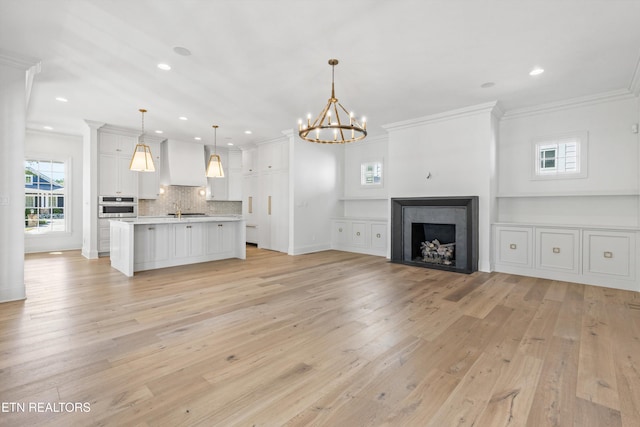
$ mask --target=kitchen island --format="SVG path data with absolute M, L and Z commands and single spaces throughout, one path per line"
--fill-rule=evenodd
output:
M 232 258 L 246 259 L 245 219 L 235 216 L 204 216 L 202 217 L 139 217 L 135 219 L 110 220 L 110 252 L 111 266 L 129 277 L 133 276 L 134 272 L 167 267 Z

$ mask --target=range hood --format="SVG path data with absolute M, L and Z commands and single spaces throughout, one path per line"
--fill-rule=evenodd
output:
M 194 186 L 198 187 L 206 185 L 205 166 L 203 159 L 204 155 L 204 144 L 190 143 L 172 140 L 166 140 L 161 143 L 161 172 L 160 181 L 161 185 Z

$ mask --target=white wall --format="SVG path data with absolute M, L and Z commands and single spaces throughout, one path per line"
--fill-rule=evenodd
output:
M 631 126 L 639 121 L 638 98 L 627 95 L 614 98 L 607 98 L 597 102 L 579 103 L 558 109 L 541 109 L 535 113 L 506 115 L 500 124 L 500 139 L 498 153 L 498 193 L 504 197 L 499 198 L 498 221 L 505 222 L 618 226 L 639 226 L 638 202 L 640 158 L 638 134 L 632 132 Z M 586 178 L 550 180 L 532 180 L 533 149 L 532 141 L 537 138 L 575 131 L 586 131 L 588 135 L 588 170 Z
M 290 196 L 291 215 L 290 234 L 292 238 L 289 253 L 293 255 L 331 249 L 331 218 L 341 215 L 339 201 L 341 190 L 343 162 L 343 147 L 339 145 L 325 144 L 317 144 L 301 140 L 295 135 L 292 142 L 290 154 Z
M 83 184 L 83 160 L 82 137 L 57 134 L 28 130 L 26 134 L 25 145 L 25 156 L 38 158 L 67 161 L 71 169 L 68 175 L 69 180 L 67 184 L 68 193 L 66 202 L 67 214 L 70 218 L 70 231 L 63 233 L 32 235 L 25 235 L 25 253 L 61 250 L 74 250 L 82 248 L 83 220 L 82 216 Z
M 388 137 L 385 135 L 380 137 L 368 138 L 363 141 L 345 145 L 344 176 L 344 190 L 343 215 L 347 217 L 368 218 L 382 218 L 387 219 L 389 215 L 388 200 L 387 168 L 388 160 Z M 382 186 L 366 187 L 361 186 L 361 163 L 366 162 L 375 162 L 379 161 L 383 163 L 382 171 L 383 179 Z
M 507 114 L 500 123 L 499 168 L 499 193 L 503 194 L 605 192 L 638 192 L 638 134 L 631 133 L 631 126 L 638 121 L 637 98 L 628 96 L 621 98 L 593 104 L 572 106 L 558 111 L 550 111 L 527 115 L 511 117 Z M 533 159 L 532 140 L 537 138 L 575 131 L 588 131 L 588 177 L 581 179 L 531 180 Z
M 479 196 L 479 255 L 478 268 L 482 271 L 490 271 L 491 247 L 491 208 L 494 204 L 492 197 L 493 180 L 495 180 L 495 146 L 496 142 L 494 111 L 495 103 L 480 105 L 405 122 L 385 126 L 389 133 L 389 142 L 387 176 L 389 197 Z

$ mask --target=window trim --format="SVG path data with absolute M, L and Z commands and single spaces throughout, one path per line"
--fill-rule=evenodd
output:
M 25 239 L 39 239 L 53 236 L 57 237 L 66 236 L 71 236 L 73 231 L 72 228 L 72 206 L 73 202 L 71 198 L 73 191 L 72 157 L 68 156 L 62 156 L 54 153 L 32 152 L 24 152 L 23 162 L 30 160 L 46 160 L 64 163 L 65 169 L 65 178 L 64 195 L 65 205 L 64 209 L 65 213 L 65 231 L 51 231 L 43 233 L 29 233 L 23 232 Z M 23 205 L 27 202 L 24 195 L 23 198 Z
M 375 160 L 371 160 L 361 161 L 360 166 L 360 174 L 359 172 L 360 180 L 360 187 L 364 189 L 382 188 L 384 183 L 384 164 L 383 159 L 377 159 Z M 363 172 L 366 165 L 374 165 L 379 163 L 380 167 L 380 182 L 367 184 L 368 183 L 363 183 Z
M 588 177 L 588 131 L 574 131 L 555 134 L 545 137 L 538 137 L 533 139 L 531 145 L 531 180 L 550 180 L 573 179 L 582 179 Z M 571 138 L 575 139 L 577 143 L 577 149 L 578 155 L 577 161 L 579 168 L 579 172 L 550 172 L 540 173 L 539 147 L 545 145 L 557 144 L 562 140 L 570 139 Z M 556 153 L 556 163 L 558 158 Z

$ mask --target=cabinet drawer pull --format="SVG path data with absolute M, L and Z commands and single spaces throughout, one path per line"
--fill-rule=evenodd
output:
M 558 247 L 553 247 L 552 250 L 553 253 L 556 254 L 560 253 L 560 248 Z
M 148 230 L 155 230 L 155 227 L 148 227 Z
M 186 228 L 190 229 L 193 227 L 191 226 L 186 226 Z
M 377 233 L 376 236 L 377 238 L 381 238 L 381 234 L 379 233 Z
M 517 245 L 513 243 L 509 245 L 509 248 L 513 250 L 517 249 Z
M 361 233 L 360 232 L 356 232 L 356 236 L 360 236 Z
M 218 224 L 218 227 L 222 227 L 224 225 L 222 224 Z
M 603 255 L 604 255 L 604 258 L 613 258 L 613 253 L 609 251 L 605 251 Z
M 249 196 L 248 199 L 248 212 L 249 214 L 253 213 L 252 198 L 252 196 Z
M 341 228 L 338 229 L 340 233 L 341 232 L 344 230 Z

